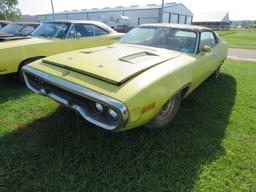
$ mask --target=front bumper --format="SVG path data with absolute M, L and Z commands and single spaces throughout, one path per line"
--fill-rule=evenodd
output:
M 73 109 L 81 114 L 83 118 L 92 123 L 102 128 L 109 130 L 117 130 L 122 128 L 126 126 L 128 119 L 128 111 L 126 106 L 121 102 L 86 88 L 62 79 L 53 76 L 42 72 L 28 66 L 22 68 L 26 84 L 29 89 L 35 93 L 45 96 L 47 96 L 60 103 Z M 118 115 L 117 120 L 113 121 L 109 120 L 106 118 L 102 118 L 98 115 L 94 113 L 90 106 L 90 102 L 95 102 L 100 103 L 105 106 L 115 111 Z

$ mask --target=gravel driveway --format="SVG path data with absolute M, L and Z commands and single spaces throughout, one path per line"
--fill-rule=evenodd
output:
M 256 63 L 256 50 L 243 49 L 233 48 L 229 48 L 228 55 L 230 59 L 238 60 L 251 61 L 255 61 Z

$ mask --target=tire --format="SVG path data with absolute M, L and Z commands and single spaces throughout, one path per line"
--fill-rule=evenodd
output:
M 210 78 L 214 80 L 219 78 L 220 77 L 221 67 L 218 67 L 210 77 Z
M 31 62 L 32 61 L 29 60 L 22 62 L 19 67 L 18 71 L 18 75 L 21 82 L 24 83 L 25 83 L 24 74 L 23 76 L 22 67 L 23 67 Z
M 23 67 L 28 64 L 39 59 L 40 59 L 40 57 L 38 58 L 33 58 L 23 61 L 19 66 L 18 70 L 18 74 L 19 78 L 22 83 L 25 83 L 25 80 L 23 75 L 22 68 Z
M 178 93 L 170 98 L 165 104 L 156 116 L 149 122 L 145 125 L 147 128 L 152 129 L 160 129 L 171 123 L 177 113 L 178 110 L 180 105 L 181 99 L 181 92 Z

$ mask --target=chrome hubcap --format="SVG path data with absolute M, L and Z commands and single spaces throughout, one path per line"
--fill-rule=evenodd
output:
M 161 121 L 166 119 L 172 111 L 174 107 L 175 101 L 175 97 L 172 97 L 172 98 L 167 101 L 167 102 L 162 108 L 157 116 L 158 119 L 161 120 Z

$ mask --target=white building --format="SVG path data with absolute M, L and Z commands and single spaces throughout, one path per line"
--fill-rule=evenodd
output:
M 202 26 L 210 28 L 217 30 L 228 30 L 230 27 L 230 22 L 231 24 L 229 17 L 229 13 L 224 11 L 219 11 L 217 12 L 203 12 L 195 13 L 193 20 L 193 24 Z
M 130 28 L 135 27 L 141 24 L 152 23 L 157 23 L 161 22 L 161 5 L 153 4 L 149 4 L 144 6 L 133 5 L 129 7 L 118 6 L 114 8 L 106 7 L 102 9 L 93 8 L 89 10 L 85 9 L 81 10 L 66 11 L 55 14 L 55 20 L 95 20 L 102 21 L 114 28 L 118 25 L 122 25 L 124 23 Z M 180 3 L 167 3 L 164 5 L 163 22 L 166 23 L 175 23 L 190 24 L 192 23 L 193 13 L 186 7 Z M 41 21 L 50 21 L 54 19 L 52 14 L 46 14 L 42 15 L 38 15 L 33 17 L 34 20 Z M 127 20 L 128 17 L 129 23 Z

